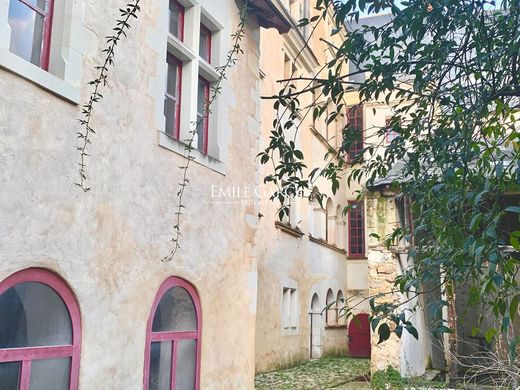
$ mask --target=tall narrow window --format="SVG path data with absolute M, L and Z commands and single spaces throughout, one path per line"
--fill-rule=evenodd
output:
M 30 389 L 53 390 L 77 390 L 81 333 L 79 308 L 73 294 L 62 280 L 50 272 L 40 269 L 29 269 L 12 275 L 0 284 L 0 389 L 5 390 L 23 390 Z
M 393 130 L 392 128 L 391 117 L 387 117 L 385 120 L 385 130 L 386 142 L 389 144 L 395 139 L 398 137 L 398 133 Z
M 39 67 L 48 71 L 49 63 L 50 47 L 52 28 L 53 6 L 54 0 L 10 0 L 9 4 L 8 19 L 11 31 L 10 51 Z
M 179 2 L 175 0 L 170 0 L 169 9 L 170 14 L 169 29 L 170 33 L 176 37 L 183 42 L 184 34 L 184 18 L 185 10 L 183 6 Z
M 284 329 L 291 328 L 296 328 L 298 324 L 297 311 L 297 290 L 294 288 L 283 288 L 282 307 L 282 325 Z
M 349 235 L 348 239 L 349 243 L 349 257 L 365 257 L 365 239 L 364 206 L 363 202 L 349 202 L 350 208 L 348 212 L 348 231 Z
M 199 76 L 198 87 L 197 114 L 197 137 L 198 141 L 197 146 L 198 150 L 207 155 L 208 149 L 208 140 L 209 120 L 209 116 L 208 107 L 210 95 L 210 83 Z
M 348 121 L 350 129 L 352 135 L 350 139 L 352 140 L 349 151 L 348 156 L 349 160 L 353 161 L 360 158 L 363 150 L 363 116 L 362 107 L 353 107 L 349 109 L 348 116 Z
M 199 390 L 200 355 L 201 315 L 198 296 L 193 286 L 181 279 L 174 277 L 169 277 L 160 287 L 153 305 L 151 315 L 148 321 L 147 330 L 147 342 L 145 350 L 145 383 L 144 390 L 182 390 L 186 389 Z
M 167 83 L 165 97 L 165 105 L 164 110 L 166 121 L 165 132 L 174 138 L 179 140 L 180 128 L 181 87 L 182 71 L 182 63 L 176 58 L 168 52 L 167 59 Z
M 212 45 L 211 40 L 212 34 L 210 30 L 202 24 L 200 27 L 199 56 L 208 63 L 211 63 L 211 47 Z

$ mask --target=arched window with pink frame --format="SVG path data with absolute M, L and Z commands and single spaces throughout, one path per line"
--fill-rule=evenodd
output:
M 147 340 L 145 350 L 144 390 L 198 390 L 200 385 L 201 317 L 201 311 L 198 295 L 194 287 L 185 280 L 175 277 L 170 277 L 160 287 L 153 304 L 147 327 Z
M 79 307 L 72 292 L 64 281 L 53 273 L 43 269 L 33 268 L 15 273 L 0 283 L 0 389 L 5 390 L 77 390 L 81 344 L 81 324 Z

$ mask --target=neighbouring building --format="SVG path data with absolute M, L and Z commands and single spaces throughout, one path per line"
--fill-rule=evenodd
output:
M 97 389 L 252 389 L 255 366 L 256 274 L 255 245 L 257 205 L 239 203 L 222 206 L 212 201 L 211 186 L 222 188 L 239 185 L 253 187 L 259 182 L 255 160 L 261 134 L 259 57 L 261 27 L 273 27 L 273 37 L 288 30 L 288 22 L 270 0 L 250 0 L 253 12 L 241 45 L 244 52 L 225 82 L 210 115 L 204 115 L 204 102 L 230 47 L 242 0 L 146 0 L 127 38 L 118 43 L 114 67 L 110 67 L 108 86 L 102 90 L 104 99 L 96 105 L 91 124 L 96 132 L 88 149 L 88 178 L 91 189 L 87 194 L 77 188 L 79 154 L 76 140 L 83 103 L 88 101 L 92 88 L 88 82 L 96 77 L 95 66 L 102 62 L 106 35 L 112 34 L 121 1 L 61 0 L 0 0 L 0 216 L 0 389 L 9 390 L 34 388 L 58 390 Z M 182 179 L 179 166 L 185 164 L 183 143 L 197 118 L 195 161 L 188 170 L 190 182 L 184 201 L 181 249 L 171 263 L 160 261 L 171 249 L 179 183 Z
M 289 214 L 280 221 L 278 215 L 279 205 L 268 198 L 277 189 L 271 184 L 261 184 L 259 209 L 262 216 L 259 223 L 256 240 L 258 288 L 256 328 L 256 371 L 263 372 L 295 364 L 303 360 L 329 355 L 370 356 L 370 334 L 368 328 L 368 302 L 362 299 L 368 294 L 368 282 L 366 214 L 364 202 L 359 202 L 348 215 L 343 214 L 344 206 L 355 204 L 357 192 L 362 186 L 347 187 L 345 182 L 336 194 L 332 193 L 330 183 L 322 178 L 314 183 L 312 192 L 304 197 L 292 197 L 288 203 Z M 279 80 L 295 79 L 291 82 L 300 90 L 309 86 L 308 78 L 327 73 L 319 70 L 333 54 L 325 41 L 337 44 L 345 38 L 342 34 L 333 35 L 334 24 L 331 12 L 311 35 L 311 26 L 297 27 L 299 19 L 313 17 L 316 11 L 309 0 L 276 1 L 279 10 L 291 21 L 292 29 L 281 37 L 273 30 L 261 30 L 261 48 L 260 63 L 262 96 L 274 96 L 287 85 Z M 288 131 L 289 135 L 294 137 L 297 148 L 303 152 L 308 170 L 323 165 L 325 155 L 329 149 L 338 147 L 341 142 L 345 118 L 340 118 L 327 125 L 324 120 L 313 121 L 312 114 L 305 115 L 307 107 L 323 97 L 319 94 L 308 93 L 300 97 L 301 114 Z M 277 112 L 273 107 L 274 101 L 266 99 L 261 102 L 262 147 L 268 144 L 273 121 L 278 115 L 281 119 L 287 114 L 282 107 Z M 361 304 L 354 310 L 363 320 L 364 328 L 360 332 L 352 326 L 349 345 L 348 323 L 341 310 L 346 299 Z M 359 111 L 359 115 L 348 118 L 361 129 L 363 117 Z M 271 174 L 272 165 L 260 167 L 261 178 Z M 327 196 L 321 206 L 314 194 L 318 192 Z

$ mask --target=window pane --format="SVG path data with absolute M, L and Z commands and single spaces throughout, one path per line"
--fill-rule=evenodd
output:
M 202 118 L 202 116 L 198 116 L 197 119 L 197 129 L 196 127 L 197 133 L 197 149 L 199 150 L 203 150 L 204 146 L 204 121 Z
M 21 367 L 21 362 L 10 362 L 8 363 L 0 363 L 0 389 L 5 390 L 18 390 L 19 382 L 19 375 Z
M 36 360 L 32 361 L 30 379 L 30 390 L 69 390 L 70 364 L 70 358 L 63 358 L 61 359 L 56 359 Z
M 42 15 L 37 13 L 24 4 L 17 0 L 10 1 L 8 20 L 11 30 L 10 51 L 40 67 L 40 62 L 42 50 L 44 23 L 44 19 Z
M 211 33 L 208 29 L 201 25 L 200 31 L 199 50 L 199 56 L 203 59 L 208 62 L 210 62 L 211 40 Z
M 149 390 L 169 390 L 171 382 L 171 366 L 172 344 L 171 340 L 166 342 L 155 342 L 151 343 L 150 358 L 149 388 Z
M 182 39 L 183 32 L 182 31 L 183 25 L 182 27 L 182 22 L 184 10 L 182 6 L 175 1 L 170 0 L 170 33 L 179 38 Z
M 155 314 L 152 327 L 152 331 L 156 332 L 163 331 L 192 331 L 197 330 L 197 325 L 195 307 L 193 302 L 188 292 L 183 287 L 174 287 L 167 291 L 160 301 Z
M 175 62 L 175 60 L 169 58 L 168 61 L 167 84 L 167 92 L 169 95 L 177 97 L 178 93 L 178 68 L 179 64 Z
M 176 126 L 177 128 L 176 112 L 175 101 L 171 99 L 166 97 L 165 100 L 164 114 L 166 119 L 165 130 L 166 133 L 176 138 Z
M 47 10 L 48 0 L 24 0 L 28 3 L 38 8 L 43 11 L 45 11 Z M 15 0 L 17 1 L 19 1 L 20 0 Z
M 0 330 L 0 348 L 13 348 L 60 345 L 72 345 L 72 326 L 67 307 L 57 293 L 46 285 L 36 282 L 25 282 L 12 287 L 0 295 Z
M 176 384 L 176 390 L 195 390 L 196 357 L 196 340 L 179 340 L 177 343 L 177 349 L 176 366 L 175 370 L 176 374 L 175 380 Z

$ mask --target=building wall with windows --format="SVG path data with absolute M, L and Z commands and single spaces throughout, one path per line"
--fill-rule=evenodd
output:
M 258 265 L 258 292 L 256 330 L 256 371 L 262 372 L 294 364 L 300 361 L 327 355 L 348 355 L 347 325 L 345 318 L 337 316 L 344 304 L 342 299 L 350 299 L 357 304 L 368 291 L 368 271 L 365 253 L 366 243 L 364 208 L 360 207 L 357 252 L 350 248 L 349 214 L 344 215 L 343 210 L 349 201 L 356 199 L 355 189 L 344 186 L 336 194 L 332 194 L 330 182 L 318 179 L 303 197 L 292 197 L 286 202 L 290 212 L 279 221 L 278 214 L 280 205 L 270 200 L 268 195 L 260 197 L 259 210 L 262 216 L 259 223 L 256 241 Z M 302 77 L 313 77 L 330 54 L 320 37 L 334 41 L 343 39 L 340 35 L 331 36 L 332 22 L 322 25 L 311 36 L 310 28 L 296 28 L 297 21 L 308 14 L 313 16 L 312 1 L 288 0 L 279 4 L 281 10 L 291 18 L 294 27 L 281 37 L 270 30 L 261 30 L 261 91 L 264 96 L 276 95 L 285 85 L 278 80 Z M 287 131 L 295 140 L 296 146 L 303 152 L 308 169 L 323 165 L 326 151 L 339 145 L 344 119 L 340 118 L 327 126 L 324 121 L 312 121 L 312 114 L 305 115 L 306 110 L 302 109 L 301 113 Z M 261 104 L 262 130 L 261 149 L 268 144 L 273 121 L 278 116 L 283 119 L 288 113 L 273 110 L 273 100 L 263 100 Z M 318 97 L 309 93 L 300 98 L 301 107 L 307 107 Z M 276 190 L 271 184 L 260 184 L 260 194 L 269 194 Z M 260 167 L 260 179 L 272 173 L 270 163 Z M 365 302 L 355 309 L 357 313 L 369 311 Z M 308 81 L 295 80 L 298 89 L 304 89 Z M 317 193 L 327 195 L 321 205 Z M 328 310 L 323 310 L 330 302 L 335 302 Z M 304 48 L 308 38 L 310 47 Z
M 259 24 L 253 16 L 241 45 L 244 52 L 229 74 L 210 116 L 197 131 L 195 161 L 191 164 L 184 202 L 181 247 L 172 262 L 161 262 L 171 249 L 181 165 L 185 164 L 182 141 L 201 114 L 201 92 L 207 96 L 207 86 L 215 81 L 217 66 L 222 65 L 238 20 L 238 2 L 231 0 L 146 1 L 127 38 L 120 41 L 103 100 L 96 106 L 91 124 L 96 131 L 89 146 L 88 175 L 90 191 L 85 193 L 74 184 L 78 181 L 77 133 L 82 104 L 88 100 L 92 88 L 87 83 L 95 77 L 94 67 L 100 63 L 106 35 L 111 34 L 121 3 L 117 1 L 40 1 L 0 0 L 0 184 L 0 307 L 10 309 L 19 322 L 0 314 L 0 347 L 0 376 L 9 374 L 12 388 L 26 388 L 32 379 L 43 373 L 38 357 L 65 359 L 54 367 L 65 382 L 48 384 L 55 389 L 93 389 L 143 389 L 176 383 L 177 388 L 226 389 L 249 389 L 253 387 L 257 270 L 253 248 L 258 216 L 258 201 L 221 205 L 212 199 L 211 187 L 256 186 L 259 177 L 254 161 L 260 137 Z M 59 310 L 74 321 L 73 329 L 46 328 L 45 310 Z M 51 16 L 49 5 L 53 4 L 52 31 L 42 28 Z M 171 13 L 177 7 L 183 8 L 182 19 Z M 271 1 L 255 1 L 270 10 Z M 182 20 L 183 34 L 174 29 Z M 37 357 L 31 347 L 39 347 Z M 68 304 L 60 307 L 60 298 Z

